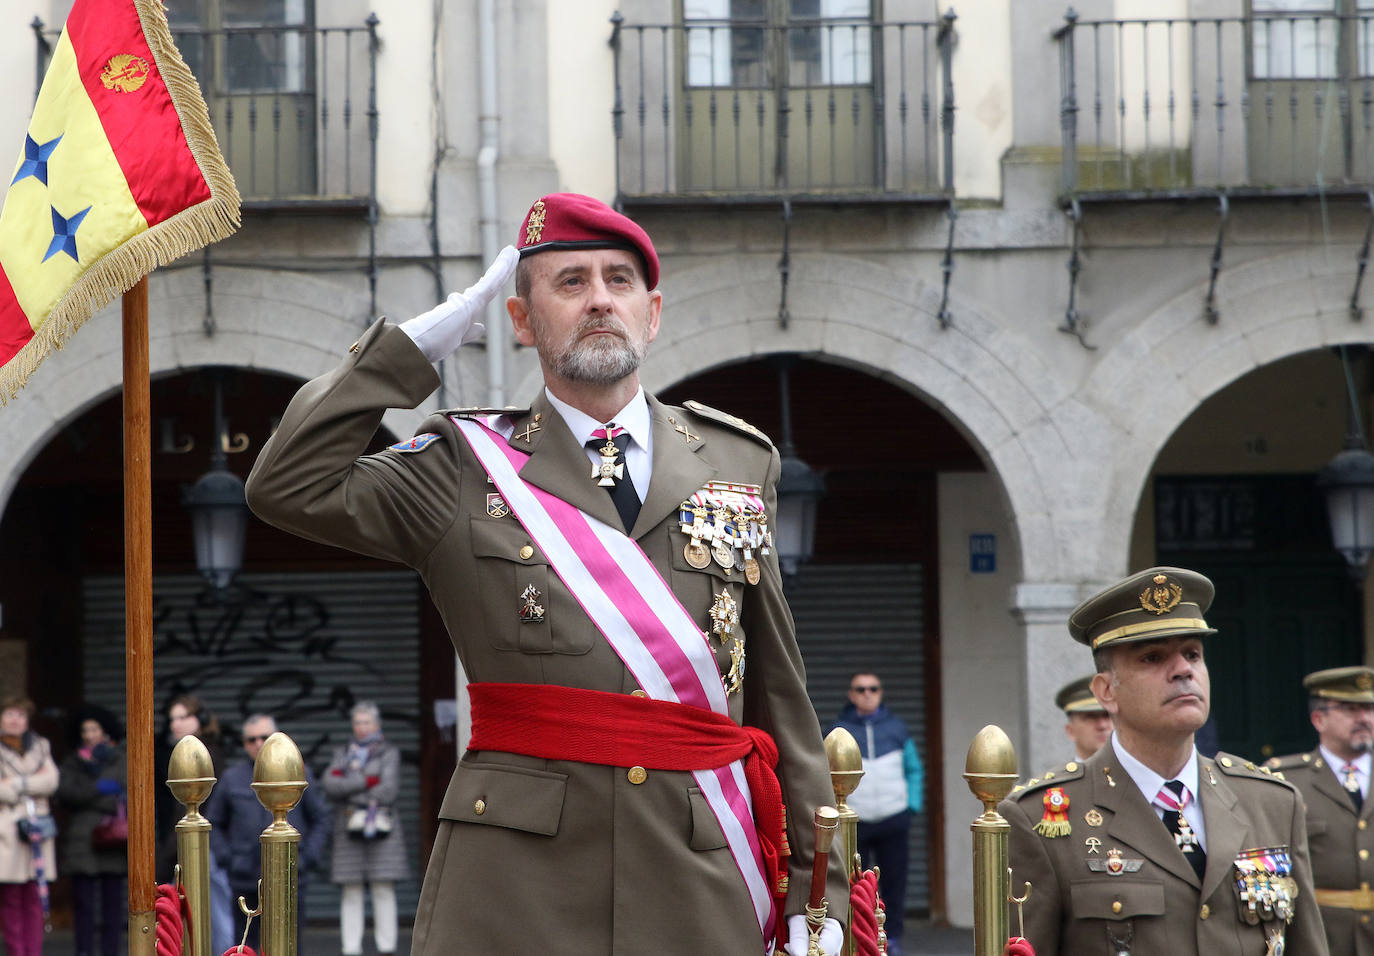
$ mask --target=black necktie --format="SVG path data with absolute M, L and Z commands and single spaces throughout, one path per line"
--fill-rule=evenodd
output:
M 632 531 L 642 504 L 633 483 L 626 459 L 626 452 L 630 439 L 629 433 L 622 430 L 611 439 L 617 450 L 615 464 L 623 467 L 622 477 L 615 480 L 607 489 L 628 535 Z M 588 447 L 599 453 L 606 443 L 605 438 L 594 438 L 586 443 Z M 614 433 L 616 429 L 613 424 L 607 426 L 606 431 Z
M 1352 800 L 1357 814 L 1362 810 L 1363 796 L 1354 764 L 1348 764 L 1343 768 L 1344 778 L 1343 783 Z
M 1171 780 L 1164 783 L 1164 788 L 1173 794 L 1174 800 L 1170 801 L 1165 798 L 1164 789 L 1160 793 L 1160 804 L 1164 809 L 1162 820 L 1165 826 L 1174 837 L 1184 856 L 1201 880 L 1204 876 L 1206 859 L 1205 853 L 1193 830 L 1181 813 L 1181 808 L 1188 804 L 1183 781 Z M 1176 809 L 1170 803 L 1178 804 Z

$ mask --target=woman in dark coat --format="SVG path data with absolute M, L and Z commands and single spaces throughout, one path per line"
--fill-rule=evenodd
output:
M 127 872 L 127 850 L 124 844 L 96 847 L 92 837 L 103 819 L 116 815 L 126 797 L 126 757 L 117 720 L 107 709 L 88 706 L 77 716 L 75 748 L 61 763 L 56 800 L 71 811 L 59 834 L 59 851 L 63 872 L 73 880 L 75 956 L 96 956 L 96 927 L 99 923 L 99 956 L 118 956 L 126 915 L 124 883 Z
M 337 750 L 322 780 L 325 793 L 335 805 L 331 879 L 342 886 L 340 918 L 343 956 L 359 956 L 362 952 L 365 883 L 372 890 L 375 942 L 379 956 L 389 956 L 396 951 L 397 922 L 394 883 L 410 876 L 400 821 L 394 809 L 399 790 L 400 755 L 398 749 L 382 737 L 379 711 L 375 704 L 360 701 L 351 711 L 353 742 Z

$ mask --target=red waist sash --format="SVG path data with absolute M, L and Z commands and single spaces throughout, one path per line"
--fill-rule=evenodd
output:
M 741 759 L 753 799 L 755 821 L 779 914 L 785 892 L 781 885 L 784 812 L 781 790 L 775 771 L 778 759 L 777 745 L 765 730 L 737 725 L 727 716 L 686 704 L 562 686 L 487 682 L 468 684 L 473 728 L 468 749 L 505 752 L 546 759 L 573 761 L 602 765 L 688 772 L 717 769 Z

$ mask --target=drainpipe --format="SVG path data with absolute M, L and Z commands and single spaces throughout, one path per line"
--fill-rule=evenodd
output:
M 478 0 L 479 74 L 479 122 L 480 144 L 477 161 L 480 216 L 481 269 L 493 262 L 501 248 L 496 181 L 496 165 L 499 158 L 500 122 L 498 112 L 496 12 L 496 0 Z M 506 314 L 503 301 L 498 295 L 487 307 L 485 316 L 488 375 L 488 407 L 499 408 L 506 404 Z

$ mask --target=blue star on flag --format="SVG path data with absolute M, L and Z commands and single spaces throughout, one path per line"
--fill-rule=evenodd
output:
M 65 252 L 73 259 L 79 261 L 76 243 L 76 232 L 92 206 L 89 206 L 69 218 L 65 218 L 52 206 L 52 213 L 54 236 L 42 261 L 46 261 L 59 252 Z
M 48 160 L 61 138 L 61 135 L 43 144 L 38 144 L 30 135 L 26 134 L 24 158 L 10 186 L 31 175 L 47 186 Z

